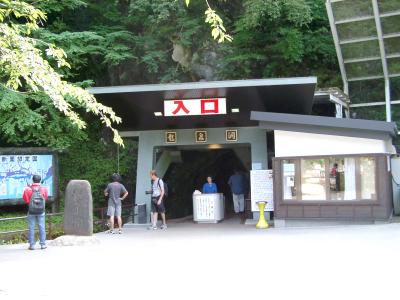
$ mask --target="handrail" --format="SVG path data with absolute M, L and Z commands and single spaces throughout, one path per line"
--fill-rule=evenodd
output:
M 96 212 L 100 212 L 100 219 L 95 221 L 94 219 L 93 221 L 94 223 L 99 221 L 103 221 L 107 219 L 107 217 L 105 217 L 105 212 L 107 211 L 107 207 L 100 207 L 96 208 L 93 208 L 93 213 Z M 64 211 L 60 213 L 50 213 L 46 214 L 46 218 L 47 216 L 49 221 L 46 231 L 48 231 L 48 234 L 51 235 L 52 228 L 51 217 L 64 215 Z M 26 232 L 29 230 L 27 229 L 19 229 L 21 230 L 8 231 L 0 232 L 0 236 L 2 235 L 6 235 L 20 233 Z M 13 221 L 17 220 L 26 219 L 27 215 L 23 216 L 15 217 L 1 218 L 0 217 L 0 222 L 3 221 Z M 134 207 L 133 203 L 128 205 L 124 205 L 120 208 L 125 209 Z
M 23 216 L 17 217 L 4 218 L 0 218 L 0 221 L 11 221 L 21 219 L 26 219 L 27 217 L 27 215 Z M 50 213 L 46 214 L 46 216 L 51 216 L 49 217 L 54 216 L 63 215 L 63 213 Z

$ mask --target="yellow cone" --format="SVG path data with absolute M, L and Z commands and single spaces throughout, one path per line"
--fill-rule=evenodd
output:
M 264 229 L 269 227 L 269 226 L 265 219 L 264 211 L 266 203 L 267 202 L 257 202 L 260 212 L 259 220 L 256 226 L 256 228 L 260 229 Z

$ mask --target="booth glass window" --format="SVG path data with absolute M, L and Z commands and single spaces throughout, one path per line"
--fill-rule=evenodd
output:
M 329 182 L 330 200 L 356 200 L 356 160 L 353 156 L 348 158 L 329 158 Z
M 282 196 L 284 200 L 324 201 L 327 200 L 333 201 L 364 200 L 377 200 L 376 183 L 376 159 L 372 157 L 326 157 L 325 158 L 295 159 L 286 159 L 282 161 Z
M 297 198 L 296 181 L 296 165 L 294 160 L 284 160 L 282 165 L 283 169 L 282 176 L 283 198 L 287 200 L 296 200 Z
M 376 182 L 375 173 L 375 167 L 376 169 L 375 159 L 371 157 L 360 157 L 360 175 L 361 195 L 361 199 L 371 200 L 375 200 L 376 198 L 376 185 L 375 180 Z
M 325 172 L 326 174 L 325 165 L 325 159 L 301 159 L 301 190 L 302 200 L 326 200 L 326 191 Z

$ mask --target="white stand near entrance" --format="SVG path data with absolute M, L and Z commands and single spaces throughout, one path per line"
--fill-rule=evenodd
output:
M 200 223 L 218 223 L 224 219 L 224 212 L 225 208 L 224 203 L 224 197 L 222 193 L 216 193 L 214 194 L 197 194 L 193 195 L 193 213 L 194 221 Z

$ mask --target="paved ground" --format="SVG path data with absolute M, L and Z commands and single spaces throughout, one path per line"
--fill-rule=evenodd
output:
M 101 244 L 92 246 L 50 247 L 46 250 L 28 251 L 26 245 L 0 246 L 0 299 L 132 299 L 249 299 L 258 297 L 265 299 L 399 299 L 400 261 L 400 224 L 369 225 L 315 228 L 297 228 L 258 230 L 252 227 L 237 224 L 237 220 L 229 220 L 220 224 L 199 225 L 190 223 L 175 223 L 166 231 L 149 231 L 142 229 L 126 229 L 123 235 L 96 234 Z

